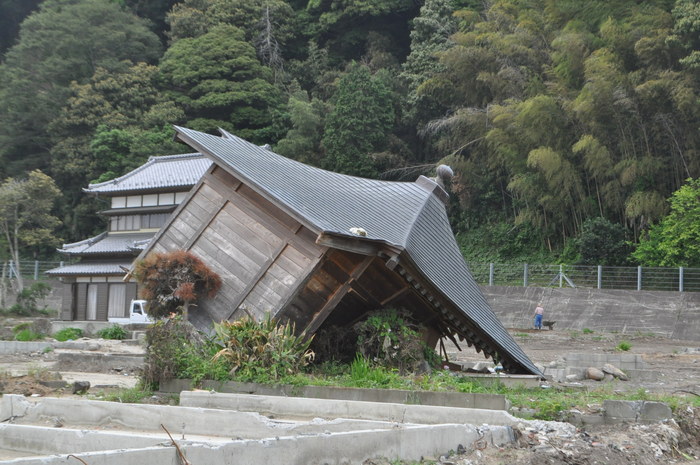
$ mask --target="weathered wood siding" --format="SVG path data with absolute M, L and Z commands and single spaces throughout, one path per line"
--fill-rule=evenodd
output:
M 157 238 L 152 251 L 159 252 L 179 249 L 190 250 L 222 277 L 222 288 L 214 299 L 204 300 L 199 304 L 210 320 L 234 319 L 247 315 L 260 319 L 270 312 L 274 317 L 292 298 L 299 286 L 320 259 L 325 249 L 315 245 L 315 234 L 222 169 L 217 167 L 203 179 L 187 202 L 176 212 L 175 217 Z M 191 315 L 197 325 L 204 325 L 206 321 L 196 308 Z
M 74 311 L 73 311 L 75 303 L 75 290 L 76 283 L 63 283 L 63 296 L 61 308 L 60 319 L 65 321 L 69 321 L 74 319 Z

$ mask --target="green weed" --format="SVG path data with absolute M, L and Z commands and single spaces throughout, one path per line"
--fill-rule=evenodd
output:
M 30 341 L 41 340 L 45 336 L 30 329 L 23 329 L 15 334 L 15 340 L 25 342 Z
M 121 389 L 113 392 L 105 393 L 102 398 L 107 401 L 123 403 L 142 403 L 144 399 L 152 397 L 154 392 L 139 386 L 126 389 Z
M 589 328 L 583 328 L 583 331 L 582 329 L 583 334 L 591 334 L 595 332 Z
M 621 341 L 615 348 L 615 350 L 620 351 L 628 351 L 632 348 L 632 344 L 630 342 L 626 341 Z
M 123 340 L 128 336 L 128 332 L 121 326 L 117 324 L 115 324 L 97 331 L 97 336 L 103 339 L 118 340 Z
M 67 327 L 60 330 L 56 332 L 52 337 L 58 341 L 63 342 L 69 340 L 74 340 L 78 339 L 83 336 L 83 331 L 78 328 Z

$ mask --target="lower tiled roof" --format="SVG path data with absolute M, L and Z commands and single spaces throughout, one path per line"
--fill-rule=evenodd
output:
M 126 275 L 124 269 L 130 267 L 132 263 L 131 261 L 124 261 L 122 262 L 117 262 L 101 263 L 97 262 L 91 263 L 80 263 L 68 265 L 52 269 L 46 272 L 49 276 L 53 276 L 57 277 L 62 276 L 103 276 L 107 275 L 114 276 Z
M 105 232 L 99 235 L 79 242 L 68 244 L 64 244 L 58 251 L 65 254 L 70 255 L 113 254 L 136 254 L 142 250 L 155 233 L 151 232 L 145 233 L 133 233 L 111 234 Z

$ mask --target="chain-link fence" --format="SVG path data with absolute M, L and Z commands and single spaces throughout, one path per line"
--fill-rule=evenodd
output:
M 555 287 L 575 287 L 605 289 L 615 289 L 700 292 L 700 268 L 632 267 L 565 265 L 507 264 L 494 264 L 470 263 L 469 266 L 476 281 L 481 285 Z
M 20 274 L 22 278 L 38 280 L 47 278 L 45 272 L 54 268 L 63 266 L 65 262 L 61 261 L 20 261 L 19 266 L 13 261 L 1 262 L 1 277 L 7 279 L 14 279 Z
M 700 292 L 700 268 L 634 267 L 564 265 L 469 263 L 470 269 L 477 283 L 482 285 L 550 287 L 577 287 L 586 288 Z M 45 271 L 65 265 L 64 261 L 20 261 L 19 272 L 23 278 L 38 280 L 46 278 Z M 2 277 L 11 279 L 17 276 L 18 268 L 13 261 L 2 262 Z

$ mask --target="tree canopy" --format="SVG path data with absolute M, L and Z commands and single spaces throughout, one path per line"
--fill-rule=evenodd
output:
M 29 252 L 34 252 L 34 257 L 38 256 L 41 252 L 60 243 L 60 239 L 53 234 L 59 223 L 59 219 L 51 214 L 55 202 L 60 195 L 60 191 L 50 177 L 38 170 L 29 173 L 26 179 L 7 178 L 0 186 L 0 232 L 5 240 L 8 253 L 18 269 L 21 260 Z M 19 291 L 24 287 L 19 269 L 17 275 Z
M 689 179 L 685 185 L 675 192 L 669 199 L 670 207 L 670 212 L 662 221 L 649 229 L 648 234 L 641 239 L 638 246 L 633 255 L 641 264 L 649 266 L 675 266 L 700 267 L 700 179 Z
M 517 259 L 511 252 L 530 250 L 529 257 L 549 256 L 552 261 L 590 236 L 587 224 L 605 219 L 634 244 L 663 222 L 668 212 L 666 200 L 690 178 L 700 178 L 700 8 L 695 0 L 596 0 L 392 1 L 324 0 L 54 0 L 32 1 L 0 0 L 0 47 L 6 48 L 0 64 L 0 179 L 43 169 L 65 193 L 55 214 L 63 219 L 62 235 L 76 241 L 102 226 L 79 190 L 86 182 L 120 176 L 152 155 L 188 150 L 170 141 L 172 123 L 214 133 L 219 127 L 296 159 L 349 174 L 411 181 L 443 162 L 455 168 L 449 213 L 455 230 L 466 243 L 487 245 L 492 241 L 466 237 L 495 231 L 508 242 L 502 254 Z

